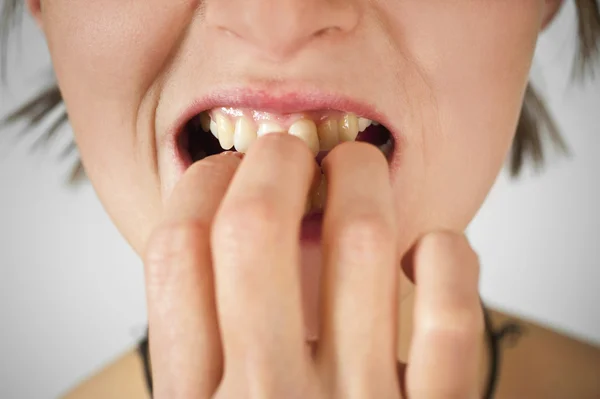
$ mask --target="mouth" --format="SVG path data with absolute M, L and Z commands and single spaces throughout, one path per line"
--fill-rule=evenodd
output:
M 368 142 L 376 146 L 389 158 L 393 152 L 394 142 L 389 130 L 378 122 L 354 114 L 336 110 L 326 110 L 310 111 L 288 115 L 272 114 L 261 110 L 222 107 L 204 111 L 193 117 L 185 126 L 178 140 L 178 150 L 187 164 L 199 161 L 208 156 L 227 151 L 246 153 L 257 138 L 268 134 L 281 133 L 294 135 L 304 141 L 315 156 L 316 161 L 320 164 L 329 151 L 343 142 L 354 141 Z
M 397 150 L 397 136 L 387 127 L 384 117 L 365 105 L 351 100 L 315 94 L 300 96 L 296 93 L 275 97 L 261 92 L 244 95 L 235 92 L 231 95 L 221 95 L 201 101 L 191 106 L 181 117 L 169 136 L 170 146 L 173 150 L 178 174 L 182 174 L 191 165 L 209 156 L 228 151 L 247 153 L 258 138 L 267 134 L 291 134 L 303 140 L 314 154 L 318 165 L 334 147 L 345 142 L 354 141 L 368 142 L 380 149 L 390 164 Z M 326 203 L 327 181 L 321 174 L 321 181 L 317 183 L 309 195 L 305 214 L 308 236 L 315 238 L 319 236 L 321 215 Z
M 396 145 L 394 136 L 384 123 L 383 118 L 362 104 L 336 98 L 316 98 L 314 94 L 303 99 L 296 95 L 290 96 L 270 97 L 260 94 L 241 97 L 239 95 L 228 98 L 217 98 L 195 105 L 181 118 L 181 122 L 174 132 L 174 144 L 180 168 L 185 170 L 193 163 L 212 155 L 227 151 L 246 153 L 258 138 L 267 134 L 281 133 L 294 135 L 303 140 L 311 150 L 319 164 L 334 147 L 344 142 L 353 141 L 369 142 L 379 148 L 389 161 L 393 156 Z

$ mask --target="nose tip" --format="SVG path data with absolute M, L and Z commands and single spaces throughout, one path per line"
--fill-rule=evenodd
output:
M 358 22 L 359 16 L 353 1 L 343 0 L 208 0 L 206 6 L 205 13 L 206 23 L 210 26 L 234 36 L 267 58 L 279 60 L 289 58 L 314 41 L 322 37 L 334 35 L 343 35 L 353 31 Z

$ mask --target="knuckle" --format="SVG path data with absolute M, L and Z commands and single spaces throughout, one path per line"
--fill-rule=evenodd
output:
M 476 307 L 472 306 L 467 308 L 431 312 L 421 315 L 420 329 L 422 333 L 433 339 L 454 342 L 458 344 L 470 344 L 480 338 L 484 331 L 484 322 L 483 313 L 480 306 Z
M 353 252 L 370 253 L 378 254 L 389 250 L 393 242 L 394 232 L 390 222 L 381 215 L 376 213 L 364 213 L 341 220 L 337 235 L 337 239 L 340 245 L 345 248 L 353 248 Z
M 270 236 L 277 230 L 278 222 L 278 207 L 275 201 L 271 200 L 268 195 L 255 198 L 248 198 L 222 210 L 215 220 L 213 237 L 218 241 L 223 240 L 247 240 L 249 236 L 254 238 L 255 242 L 260 240 L 256 237 L 266 238 Z
M 191 249 L 198 245 L 198 241 L 209 238 L 210 226 L 208 223 L 198 220 L 190 220 L 171 223 L 159 226 L 152 234 L 149 239 L 143 258 L 147 276 L 148 284 L 162 284 L 173 276 L 173 271 L 180 268 L 168 267 L 172 265 L 185 263 L 190 256 Z

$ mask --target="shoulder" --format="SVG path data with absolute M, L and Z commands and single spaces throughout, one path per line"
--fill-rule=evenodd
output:
M 575 397 L 580 398 L 600 398 L 600 349 L 539 325 L 494 311 L 491 316 L 496 331 L 509 324 L 519 326 L 513 332 L 500 341 L 500 370 L 497 393 L 498 398 L 530 397 L 557 398 Z
M 137 350 L 133 349 L 115 360 L 99 372 L 84 381 L 67 394 L 63 396 L 63 399 L 104 399 L 108 398 L 115 399 L 151 399 L 147 389 L 144 374 L 143 362 Z

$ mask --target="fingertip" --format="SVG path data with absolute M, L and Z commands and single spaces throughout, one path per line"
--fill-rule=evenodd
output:
M 464 234 L 450 231 L 437 231 L 421 238 L 414 250 L 412 267 L 417 280 L 416 289 L 412 346 L 409 358 L 408 385 L 409 395 L 419 394 L 423 397 L 468 397 L 477 380 L 479 361 L 480 339 L 483 335 L 484 324 L 481 309 L 478 284 L 479 266 L 478 258 Z
M 180 177 L 169 196 L 166 200 L 159 225 L 185 221 L 198 220 L 206 223 L 210 223 L 240 165 L 242 157 L 233 152 L 229 152 L 210 156 L 194 163 Z
M 471 247 L 466 237 L 463 233 L 460 233 L 449 230 L 439 230 L 425 235 L 421 240 L 424 246 L 430 245 L 435 247 L 439 250 L 447 250 L 448 252 L 452 252 L 456 249 L 470 249 Z
M 418 279 L 419 274 L 424 271 L 418 266 L 423 264 L 434 265 L 439 265 L 446 264 L 460 266 L 463 271 L 465 267 L 475 272 L 475 278 L 479 278 L 479 257 L 470 244 L 466 236 L 462 233 L 455 232 L 448 230 L 441 230 L 424 235 L 413 249 L 410 265 L 412 270 L 413 279 Z
M 309 158 L 314 160 L 315 156 L 305 141 L 300 138 L 282 131 L 281 133 L 271 133 L 260 136 L 247 153 L 251 156 L 255 153 L 265 154 L 265 152 L 280 154 L 284 155 L 284 158 L 300 156 Z
M 224 151 L 224 152 L 217 154 L 209 156 L 203 159 L 192 164 L 189 169 L 201 168 L 209 166 L 216 167 L 222 166 L 229 167 L 237 168 L 244 158 L 244 154 L 236 151 Z
M 375 145 L 365 142 L 344 142 L 334 147 L 323 159 L 321 165 L 325 174 L 327 175 L 331 169 L 333 164 L 337 164 L 344 163 L 345 160 L 362 164 L 367 164 L 370 166 L 378 166 L 387 169 L 388 171 L 389 167 L 387 160 L 382 152 Z

